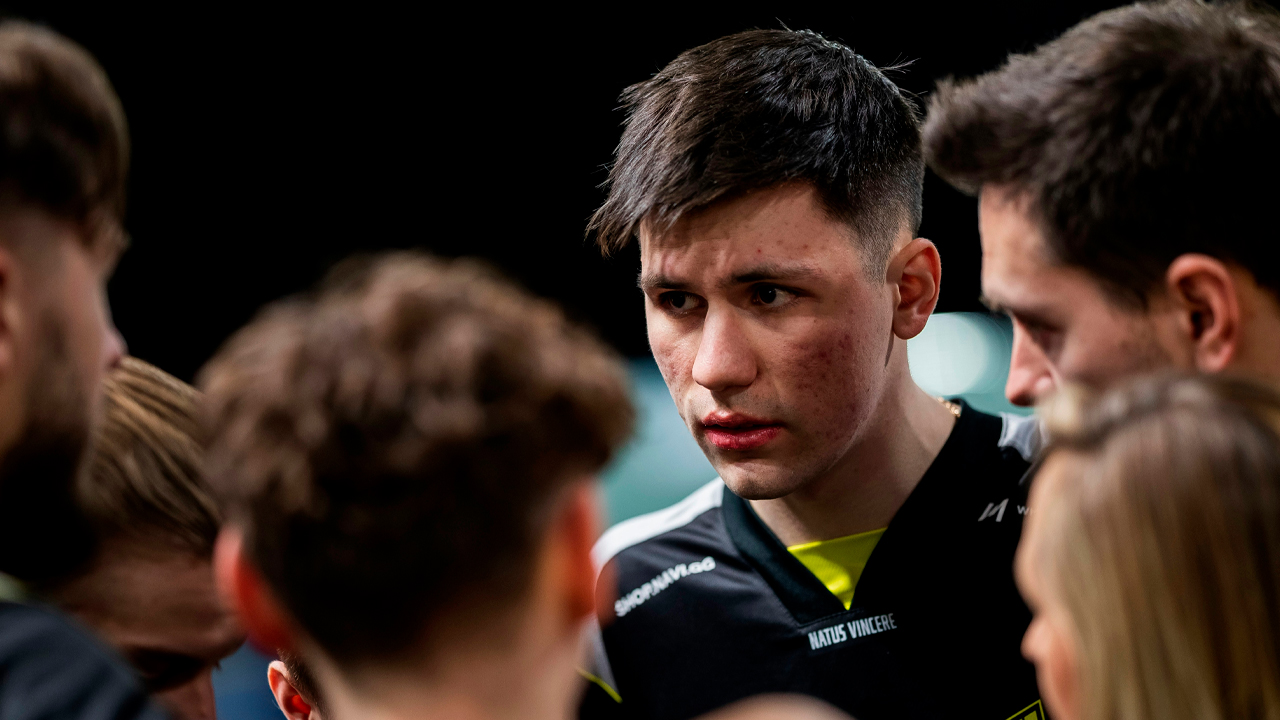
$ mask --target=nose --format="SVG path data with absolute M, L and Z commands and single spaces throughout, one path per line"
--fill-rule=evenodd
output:
M 1015 323 L 1010 366 L 1005 391 L 1006 397 L 1011 403 L 1021 406 L 1032 406 L 1041 398 L 1052 392 L 1056 385 L 1048 360 L 1041 349 L 1028 336 L 1018 323 Z
M 106 369 L 110 370 L 116 367 L 127 352 L 127 345 L 122 336 L 113 324 L 109 324 L 104 339 L 103 358 Z
M 116 367 L 127 352 L 127 344 L 114 322 L 110 306 L 104 295 L 102 301 L 104 328 L 103 338 L 102 357 L 104 368 L 108 371 Z
M 732 310 L 717 310 L 709 309 L 703 323 L 702 332 L 692 372 L 693 380 L 714 393 L 736 387 L 747 387 L 754 381 L 757 373 L 757 366 L 753 351 L 741 327 L 736 322 Z

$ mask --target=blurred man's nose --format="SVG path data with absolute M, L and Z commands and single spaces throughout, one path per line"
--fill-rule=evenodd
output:
M 116 367 L 127 353 L 127 344 L 112 320 L 108 316 L 106 329 L 103 340 L 103 362 L 106 370 L 110 370 Z
M 1041 398 L 1054 390 L 1055 383 L 1048 360 L 1039 347 L 1027 337 L 1015 324 L 1014 337 L 1009 372 L 1005 390 L 1006 397 L 1011 403 L 1021 406 L 1033 406 Z
M 216 720 L 217 716 L 212 679 L 212 669 L 207 669 L 190 681 L 177 687 L 157 693 L 155 697 L 170 713 L 175 720 Z
M 714 310 L 709 309 L 706 315 L 692 373 L 695 382 L 713 392 L 717 392 L 732 388 L 749 386 L 756 377 L 757 367 L 753 350 L 738 323 L 732 309 Z

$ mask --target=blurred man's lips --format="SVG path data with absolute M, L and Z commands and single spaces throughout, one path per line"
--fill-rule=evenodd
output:
M 760 448 L 774 439 L 782 431 L 782 425 L 769 420 L 732 413 L 713 413 L 703 418 L 702 425 L 704 434 L 708 441 L 720 449 L 732 451 L 744 451 Z

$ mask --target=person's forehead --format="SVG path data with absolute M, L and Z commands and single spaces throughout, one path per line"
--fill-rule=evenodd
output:
M 808 264 L 820 269 L 832 265 L 832 260 L 856 266 L 859 262 L 858 241 L 847 224 L 833 220 L 822 208 L 813 189 L 806 185 L 784 185 L 739 196 L 681 216 L 672 226 L 657 233 L 649 223 L 642 226 L 640 236 L 642 266 L 646 273 L 696 272 L 742 273 L 747 266 L 763 265 L 796 267 Z M 806 263 L 805 258 L 823 258 L 823 263 Z
M 984 190 L 980 206 L 982 258 L 982 288 L 985 301 L 997 309 L 1040 313 L 1050 313 L 1078 303 L 1086 293 L 1091 296 L 1100 291 L 1096 282 L 1082 270 L 1056 261 L 1050 251 L 1038 224 L 1027 211 L 1025 203 L 1003 196 L 994 198 Z

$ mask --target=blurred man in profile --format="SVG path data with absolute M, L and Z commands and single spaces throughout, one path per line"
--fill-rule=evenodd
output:
M 1039 700 L 1032 667 L 1018 651 L 1030 615 L 1017 593 L 1011 570 L 1026 498 L 1018 483 L 1027 468 L 1021 422 L 929 396 L 911 380 L 905 343 L 924 329 L 940 295 L 941 261 L 934 243 L 919 236 L 924 165 L 916 109 L 884 73 L 852 50 L 808 31 L 758 30 L 727 36 L 684 52 L 653 77 L 623 91 L 627 119 L 610 177 L 608 197 L 591 224 L 606 253 L 638 241 L 649 344 L 682 418 L 720 477 L 666 510 L 625 521 L 603 535 L 595 552 L 602 569 L 599 636 L 582 717 L 682 720 L 761 692 L 805 693 L 864 720 L 954 716 L 1002 720 L 1036 714 Z
M 210 420 L 209 474 L 230 512 L 214 558 L 219 582 L 238 607 L 251 636 L 301 660 L 314 676 L 329 718 L 568 718 L 580 694 L 581 628 L 594 609 L 595 572 L 590 551 L 599 529 L 594 476 L 629 434 L 632 416 L 624 370 L 610 352 L 553 308 L 464 261 L 449 263 L 414 254 L 394 254 L 343 268 L 315 297 L 276 304 L 232 338 L 201 373 Z
M 102 68 L 81 48 L 51 31 L 20 23 L 0 23 L 0 569 L 23 580 L 57 575 L 83 559 L 88 537 L 75 516 L 72 491 L 100 405 L 102 378 L 121 356 L 122 344 L 107 309 L 105 284 L 125 243 L 122 227 L 129 146 L 123 110 Z M 17 603 L 0 603 L 0 718 L 153 718 L 159 715 L 128 668 L 94 638 L 51 611 Z
M 81 477 L 76 497 L 94 533 L 96 550 L 89 563 L 68 576 L 40 585 L 39 594 L 93 629 L 130 661 L 146 688 L 179 720 L 214 720 L 216 713 L 212 682 L 213 667 L 242 644 L 244 637 L 231 611 L 223 605 L 213 581 L 212 556 L 222 517 L 202 475 L 203 453 L 199 439 L 198 393 L 190 386 L 139 359 L 125 358 L 106 379 L 105 407 L 88 472 Z
M 970 81 L 943 81 L 933 99 L 924 133 L 927 159 L 940 176 L 978 196 L 983 255 L 983 291 L 989 306 L 1013 318 L 1014 344 L 1006 394 L 1016 404 L 1032 405 L 1067 380 L 1101 387 L 1128 375 L 1163 366 L 1207 372 L 1232 371 L 1280 381 L 1280 254 L 1272 209 L 1280 187 L 1272 172 L 1280 161 L 1280 22 L 1274 12 L 1242 3 L 1211 4 L 1176 0 L 1123 7 L 1099 14 L 1030 54 L 1011 57 L 1004 67 Z

